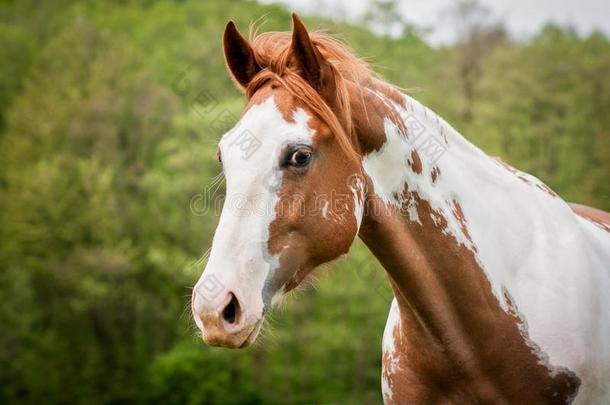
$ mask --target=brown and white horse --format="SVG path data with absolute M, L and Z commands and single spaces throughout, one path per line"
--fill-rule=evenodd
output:
M 610 214 L 578 205 L 572 208 L 539 180 L 486 155 L 425 106 L 374 76 L 366 65 L 333 38 L 308 31 L 295 14 L 292 33 L 274 32 L 260 34 L 248 42 L 229 21 L 224 34 L 224 48 L 227 65 L 235 81 L 246 92 L 248 104 L 238 124 L 221 139 L 218 152 L 226 180 L 227 195 L 207 265 L 193 292 L 192 313 L 206 344 L 237 348 L 249 346 L 255 340 L 268 310 L 319 265 L 345 254 L 358 235 L 386 269 L 395 296 L 384 333 L 382 387 L 385 403 L 610 403 Z

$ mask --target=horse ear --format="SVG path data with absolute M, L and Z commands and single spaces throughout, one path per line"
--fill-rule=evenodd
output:
M 223 37 L 223 45 L 226 64 L 230 71 L 235 81 L 245 89 L 252 79 L 261 69 L 255 58 L 253 49 L 248 42 L 240 33 L 237 29 L 234 22 L 231 19 L 226 26 Z
M 329 62 L 325 60 L 312 41 L 305 26 L 297 14 L 293 12 L 292 16 L 293 22 L 293 26 L 291 48 L 294 59 L 293 60 L 300 74 L 312 87 L 321 92 L 333 84 L 334 76 L 333 78 L 332 69 Z

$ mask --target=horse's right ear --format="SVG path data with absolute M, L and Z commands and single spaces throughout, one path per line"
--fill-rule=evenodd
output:
M 255 58 L 253 49 L 245 38 L 240 33 L 231 19 L 226 26 L 223 37 L 223 45 L 226 64 L 230 71 L 234 79 L 242 88 L 246 88 L 252 79 L 261 69 Z

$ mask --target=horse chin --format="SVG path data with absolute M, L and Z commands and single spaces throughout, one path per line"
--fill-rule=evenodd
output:
M 249 346 L 255 342 L 264 321 L 264 318 L 260 318 L 249 327 L 242 330 L 237 333 L 229 335 L 218 331 L 204 329 L 202 332 L 202 339 L 207 345 L 215 347 L 221 347 L 233 349 L 241 349 Z
M 264 321 L 264 317 L 257 321 L 251 331 L 246 337 L 241 344 L 236 348 L 243 349 L 241 348 L 246 348 L 248 347 L 255 342 L 258 336 Z

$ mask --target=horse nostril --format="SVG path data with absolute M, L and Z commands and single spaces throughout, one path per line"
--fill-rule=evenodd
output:
M 231 299 L 227 306 L 223 309 L 222 314 L 223 319 L 230 324 L 235 323 L 239 310 L 239 303 L 233 293 L 230 293 Z

